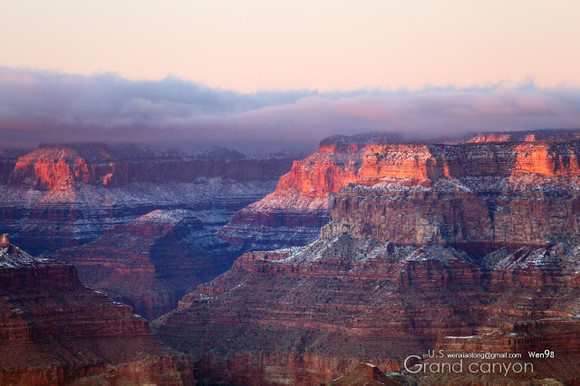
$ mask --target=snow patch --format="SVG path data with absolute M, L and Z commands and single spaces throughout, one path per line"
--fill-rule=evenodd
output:
M 172 224 L 176 224 L 181 221 L 186 217 L 190 217 L 192 212 L 188 210 L 183 209 L 165 210 L 157 209 L 146 214 L 136 219 L 136 223 L 149 223 Z
M 6 247 L 0 248 L 0 269 L 9 268 L 18 268 L 34 266 L 42 264 L 46 264 L 50 262 L 47 258 L 34 257 L 23 251 L 19 248 L 13 245 L 10 245 Z
M 481 337 L 482 336 L 472 335 L 470 336 L 445 336 L 446 339 L 476 339 L 474 338 L 480 339 Z

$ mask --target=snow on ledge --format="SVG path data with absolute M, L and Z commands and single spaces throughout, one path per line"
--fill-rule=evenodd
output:
M 478 335 L 473 335 L 469 336 L 445 336 L 446 339 L 481 339 L 482 337 Z

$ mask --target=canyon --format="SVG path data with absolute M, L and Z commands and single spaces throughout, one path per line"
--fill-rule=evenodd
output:
M 293 164 L 290 172 L 281 177 L 275 192 L 239 211 L 219 234 L 225 239 L 265 250 L 248 252 L 238 258 L 231 269 L 210 282 L 201 285 L 180 300 L 179 308 L 154 320 L 153 329 L 163 342 L 193 358 L 199 380 L 242 384 L 313 384 L 331 382 L 368 362 L 384 373 L 410 373 L 404 367 L 404 358 L 438 349 L 447 352 L 502 352 L 522 354 L 521 360 L 533 364 L 533 372 L 503 375 L 483 373 L 442 374 L 425 373 L 412 377 L 417 385 L 468 381 L 485 384 L 509 380 L 523 384 L 553 379 L 564 384 L 580 383 L 580 231 L 580 142 L 573 130 L 566 135 L 547 138 L 531 133 L 514 137 L 484 137 L 452 144 L 420 143 L 390 143 L 371 137 L 333 137 L 322 141 L 317 153 Z M 528 351 L 555 350 L 557 360 L 528 358 Z M 392 376 L 389 380 L 403 384 L 409 380 Z M 374 372 L 364 377 L 384 379 Z M 434 360 L 421 360 L 425 366 Z
M 148 319 L 153 319 L 175 308 L 180 298 L 199 284 L 211 280 L 230 267 L 234 254 L 239 251 L 229 249 L 226 245 L 214 251 L 204 248 L 208 232 L 199 218 L 199 212 L 182 209 L 166 210 L 158 209 L 139 217 L 129 224 L 116 225 L 97 239 L 84 245 L 60 249 L 43 255 L 75 266 L 82 282 L 91 288 L 99 289 L 116 300 L 129 305 L 139 314 Z
M 236 151 L 217 147 L 187 152 L 159 146 L 143 145 L 88 143 L 42 144 L 36 149 L 23 154 L 5 151 L 0 160 L 0 207 L 2 231 L 10 233 L 14 241 L 33 254 L 86 243 L 94 240 L 115 225 L 126 224 L 155 209 L 187 209 L 199 211 L 209 229 L 219 229 L 236 210 L 272 191 L 280 175 L 287 171 L 294 156 L 286 154 L 267 154 L 252 158 Z
M 461 140 L 405 143 L 389 135 L 335 136 L 322 140 L 316 153 L 298 161 L 287 153 L 253 157 L 219 147 L 187 154 L 156 146 L 89 144 L 41 145 L 31 152 L 7 151 L 0 152 L 0 229 L 31 254 L 0 238 L 0 339 L 4 339 L 0 378 L 2 384 L 215 384 L 419 384 L 463 383 L 572 384 L 580 380 L 580 130 L 481 134 Z M 520 359 L 497 358 L 497 364 L 531 363 L 533 372 L 503 374 L 467 371 L 478 360 L 466 359 L 461 373 L 435 372 L 436 365 L 457 363 L 457 357 L 427 358 L 426 353 L 521 353 Z M 412 366 L 430 370 L 416 373 L 404 367 L 408 356 L 419 356 Z M 555 358 L 528 357 L 528 352 L 554 351 Z
M 147 321 L 132 312 L 131 307 L 115 302 L 102 293 L 89 289 L 82 285 L 73 266 L 30 255 L 11 243 L 5 234 L 0 243 L 0 385 L 47 385 L 64 384 L 77 385 L 144 384 L 191 385 L 195 383 L 191 361 L 188 357 L 161 344 L 150 332 Z
M 489 133 L 479 134 L 451 144 L 427 143 L 401 143 L 399 138 L 383 135 L 334 136 L 321 141 L 317 152 L 302 160 L 293 161 L 291 170 L 281 178 L 274 192 L 236 212 L 231 220 L 218 233 L 219 237 L 234 245 L 239 245 L 254 250 L 266 250 L 307 244 L 317 238 L 321 227 L 330 221 L 330 212 L 334 206 L 349 205 L 345 194 L 337 201 L 331 202 L 331 196 L 350 185 L 363 186 L 400 191 L 397 200 L 423 201 L 422 194 L 430 195 L 432 184 L 446 185 L 433 188 L 434 195 L 447 195 L 448 210 L 458 204 L 462 213 L 473 217 L 474 221 L 483 221 L 487 218 L 493 219 L 481 231 L 494 233 L 490 241 L 498 241 L 510 234 L 509 225 L 500 220 L 510 217 L 510 205 L 515 205 L 521 195 L 541 196 L 545 190 L 549 194 L 566 194 L 569 185 L 576 186 L 578 179 L 578 142 L 580 130 L 541 130 L 506 133 Z M 450 232 L 460 239 L 467 229 L 458 229 L 458 223 L 469 223 L 473 219 L 440 219 L 434 224 L 424 223 L 426 233 L 431 226 L 442 232 Z M 579 204 L 575 200 L 567 210 L 577 210 Z M 530 208 L 531 213 L 542 222 L 541 214 Z M 514 222 L 526 226 L 534 226 L 535 221 L 529 225 L 514 218 Z M 576 218 L 563 212 L 559 218 Z M 402 214 L 383 212 L 379 216 Z M 365 214 L 382 212 L 369 209 Z M 384 227 L 395 223 L 382 221 Z M 455 192 L 460 187 L 465 188 L 463 193 Z M 426 197 L 427 202 L 439 199 Z M 406 220 L 425 221 L 420 218 Z M 373 220 L 368 226 L 379 223 Z M 372 197 L 364 205 L 371 204 Z M 538 189 L 529 189 L 538 184 Z M 542 201 L 550 204 L 550 199 Z
M 216 147 L 197 149 L 189 153 L 160 146 L 120 144 L 76 143 L 72 144 L 45 144 L 30 152 L 4 151 L 0 160 L 0 231 L 9 233 L 14 241 L 33 254 L 76 265 L 82 282 L 91 288 L 101 290 L 116 300 L 132 306 L 142 316 L 152 319 L 176 307 L 179 298 L 199 284 L 209 280 L 228 269 L 236 257 L 245 250 L 218 239 L 215 234 L 231 217 L 235 211 L 271 192 L 279 176 L 288 170 L 294 156 L 282 153 L 248 156 L 233 150 Z

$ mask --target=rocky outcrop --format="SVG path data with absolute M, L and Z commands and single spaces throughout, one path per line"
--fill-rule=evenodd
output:
M 486 132 L 475 135 L 466 141 L 469 143 L 478 143 L 501 142 L 519 142 L 523 141 L 527 142 L 544 141 L 564 141 L 580 139 L 580 130 L 563 130 L 546 129 L 544 130 L 527 130 L 512 132 Z
M 192 155 L 177 151 L 141 145 L 115 145 L 95 143 L 80 143 L 57 145 L 41 145 L 35 150 L 19 157 L 8 179 L 10 185 L 48 190 L 65 190 L 77 183 L 115 187 L 124 186 L 134 183 L 150 183 L 191 182 L 198 178 L 210 178 L 219 177 L 236 181 L 246 181 L 251 180 L 266 181 L 278 178 L 281 172 L 287 167 L 288 159 L 283 155 L 262 159 L 252 159 L 241 153 L 223 148 L 214 148 Z
M 354 235 L 371 235 L 379 240 L 405 244 L 422 245 L 434 242 L 467 248 L 480 246 L 489 248 L 507 245 L 546 245 L 579 233 L 580 225 L 579 211 L 580 199 L 575 186 L 580 186 L 576 177 L 551 178 L 531 177 L 489 178 L 485 184 L 479 179 L 441 179 L 427 186 L 418 184 L 409 186 L 396 180 L 377 184 L 371 187 L 359 186 L 348 187 L 332 199 L 332 217 L 340 219 L 332 223 L 329 233 L 340 233 L 346 231 Z
M 34 258 L 13 245 L 3 243 L 0 247 L 0 383 L 4 385 L 109 384 L 146 384 L 189 385 L 194 383 L 192 367 L 189 359 L 162 345 L 151 335 L 146 320 L 133 314 L 130 307 L 115 302 L 101 293 L 90 290 L 79 283 L 74 266 L 57 263 L 48 259 Z
M 574 336 L 580 323 L 576 316 L 580 310 L 579 270 L 580 244 L 562 244 L 547 248 L 499 249 L 482 259 L 476 259 L 457 249 L 430 244 L 424 247 L 401 246 L 366 238 L 359 239 L 345 234 L 329 239 L 320 239 L 306 247 L 268 252 L 253 252 L 240 257 L 230 271 L 183 298 L 179 310 L 168 314 L 155 322 L 159 336 L 170 345 L 191 355 L 207 377 L 237 383 L 253 378 L 253 384 L 287 383 L 308 384 L 327 381 L 347 371 L 361 361 L 370 361 L 386 372 L 402 371 L 404 358 L 440 348 L 450 352 L 474 351 L 517 352 L 524 354 L 541 346 L 558 348 L 560 363 L 551 363 L 552 368 L 537 366 L 533 376 L 554 377 L 567 381 L 578 375 L 578 342 Z M 467 342 L 475 342 L 480 346 L 468 346 Z M 527 326 L 546 326 L 531 329 Z
M 505 352 L 522 354 L 521 361 L 533 364 L 534 372 L 512 372 L 501 377 L 525 384 L 552 377 L 565 384 L 579 381 L 580 343 L 575 337 L 580 326 L 580 249 L 578 207 L 579 176 L 577 163 L 579 144 L 578 140 L 443 145 L 421 144 L 364 144 L 362 148 L 345 140 L 332 148 L 330 144 L 310 158 L 311 164 L 297 167 L 281 179 L 279 186 L 292 186 L 304 196 L 330 196 L 331 221 L 321 229 L 319 238 L 305 246 L 249 253 L 240 256 L 229 271 L 182 298 L 178 309 L 154 321 L 157 336 L 170 345 L 191 355 L 204 377 L 217 381 L 259 384 L 310 384 L 326 382 L 348 373 L 362 362 L 372 363 L 385 373 L 405 371 L 404 358 L 418 354 L 421 364 L 432 363 L 421 356 L 433 350 L 448 352 Z M 482 371 L 466 374 L 427 373 L 418 375 L 418 384 L 438 384 L 464 380 L 485 384 L 500 379 Z M 528 351 L 539 351 L 541 347 L 557 348 L 559 360 L 550 362 L 528 357 Z M 341 188 L 323 177 L 328 169 L 328 175 L 355 179 Z M 337 151 L 344 161 L 336 171 L 336 162 L 317 162 Z
M 91 288 L 101 290 L 117 300 L 130 305 L 145 318 L 154 318 L 174 308 L 180 297 L 200 283 L 212 279 L 229 268 L 242 249 L 230 246 L 214 234 L 228 221 L 236 210 L 272 191 L 278 177 L 290 167 L 290 156 L 282 154 L 252 158 L 232 150 L 214 148 L 192 154 L 167 150 L 159 146 L 94 144 L 41 145 L 34 151 L 24 154 L 12 151 L 1 153 L 0 172 L 0 231 L 11 233 L 16 241 L 35 254 L 41 253 L 58 261 L 76 265 L 82 282 Z
M 133 307 L 137 313 L 149 319 L 154 318 L 175 308 L 179 299 L 187 292 L 191 291 L 199 284 L 212 279 L 230 267 L 233 257 L 224 246 L 217 255 L 201 247 L 198 238 L 206 237 L 207 231 L 201 221 L 195 216 L 196 212 L 185 210 L 156 210 L 140 217 L 130 224 L 117 225 L 96 240 L 78 247 L 60 249 L 47 255 L 56 260 L 74 265 L 82 282 L 91 288 L 100 290 L 115 299 Z
M 15 240 L 33 253 L 86 243 L 95 239 L 116 225 L 130 222 L 154 209 L 173 209 L 177 208 L 213 212 L 209 217 L 205 212 L 201 218 L 211 217 L 210 227 L 220 227 L 230 219 L 233 212 L 271 192 L 278 177 L 289 169 L 292 156 L 278 155 L 251 158 L 235 151 L 217 148 L 191 154 L 144 145 L 111 145 L 93 143 L 87 144 L 42 145 L 34 151 L 15 157 L 19 153 L 8 152 L 0 164 L 0 229 L 13 235 Z M 224 242 L 215 239 L 216 245 Z
M 268 249 L 305 244 L 315 239 L 321 226 L 329 220 L 328 210 L 360 216 L 359 221 L 349 218 L 351 225 L 361 227 L 368 223 L 365 216 L 380 217 L 368 222 L 380 227 L 369 232 L 381 240 L 390 239 L 395 234 L 411 243 L 422 244 L 433 238 L 446 243 L 470 241 L 485 243 L 544 242 L 559 221 L 567 221 L 568 233 L 578 232 L 578 194 L 575 188 L 579 183 L 580 131 L 565 131 L 559 138 L 553 130 L 483 135 L 468 142 L 452 145 L 387 143 L 383 137 L 332 137 L 321 142 L 318 152 L 301 161 L 294 161 L 290 172 L 281 177 L 275 192 L 237 212 L 229 223 L 220 230 L 219 236 L 231 243 L 245 245 L 250 249 Z M 400 212 L 411 199 L 419 209 L 410 215 Z M 350 189 L 350 195 L 344 194 L 330 200 L 330 196 L 344 188 Z M 350 210 L 350 205 L 361 205 L 359 209 Z M 515 229 L 522 225 L 531 229 Z M 529 215 L 534 221 L 524 221 Z M 351 183 L 357 187 L 348 188 Z M 567 208 L 564 214 L 560 208 Z
M 277 190 L 259 201 L 255 202 L 236 212 L 230 221 L 217 232 L 218 237 L 231 244 L 246 250 L 265 250 L 306 244 L 316 238 L 321 227 L 329 221 L 328 205 L 328 195 L 326 194 L 321 197 L 312 197 L 304 195 L 297 191 L 289 191 L 281 192 Z

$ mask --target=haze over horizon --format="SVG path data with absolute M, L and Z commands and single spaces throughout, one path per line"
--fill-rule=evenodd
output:
M 573 36 L 580 36 L 580 25 L 573 20 L 580 10 L 580 3 L 562 0 L 549 3 L 537 1 L 426 2 L 369 1 L 359 4 L 342 1 L 305 2 L 227 1 L 174 1 L 167 5 L 151 1 L 99 2 L 98 6 L 67 0 L 46 3 L 32 0 L 4 5 L 0 29 L 0 129 L 4 145 L 28 145 L 45 141 L 186 141 L 279 143 L 289 146 L 315 143 L 329 134 L 355 134 L 364 131 L 391 131 L 420 136 L 451 135 L 467 131 L 580 127 L 580 54 Z

